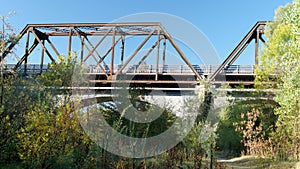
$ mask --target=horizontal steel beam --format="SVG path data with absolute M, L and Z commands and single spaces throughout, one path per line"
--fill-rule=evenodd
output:
M 160 22 L 127 22 L 115 23 L 111 22 L 113 23 L 59 23 L 41 24 L 27 24 L 27 27 L 107 27 L 124 26 L 157 26 L 161 25 Z
M 113 36 L 113 32 L 106 34 L 108 33 L 106 32 L 89 31 L 85 31 L 87 32 L 80 32 L 80 35 L 85 36 L 103 36 L 107 34 L 108 36 Z M 119 35 L 136 36 L 142 36 L 149 35 L 150 32 L 142 31 L 144 32 L 136 32 L 132 31 L 126 32 L 120 32 L 116 31 L 115 33 L 117 33 L 114 35 Z M 51 32 L 46 32 L 44 33 L 48 36 L 68 36 L 70 35 L 69 32 L 53 32 L 49 31 Z M 77 36 L 77 34 L 76 33 L 72 33 L 71 36 Z M 153 34 L 153 35 L 157 35 L 158 34 L 156 30 Z
M 149 81 L 150 80 L 89 80 L 89 82 L 94 83 L 117 83 L 115 84 L 120 83 L 136 83 L 140 84 L 138 83 L 149 84 L 199 84 L 199 81 L 177 81 L 173 80 L 175 81 L 169 80 L 156 80 L 158 81 L 153 80 Z

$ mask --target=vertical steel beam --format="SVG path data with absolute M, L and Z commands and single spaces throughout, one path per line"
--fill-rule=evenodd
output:
M 110 47 L 109 50 L 107 50 L 105 54 L 104 53 L 103 57 L 100 58 L 99 63 L 103 63 L 102 62 L 106 65 L 104 61 L 104 60 L 112 50 L 118 43 L 121 39 L 121 37 L 119 38 L 115 41 L 115 45 Z
M 256 30 L 255 45 L 255 67 L 259 66 L 258 65 L 258 61 L 259 49 L 259 44 L 260 34 L 260 30 L 258 29 Z
M 71 50 L 72 40 L 72 34 L 73 30 L 72 32 L 73 28 L 74 27 L 70 27 L 69 34 L 68 47 L 68 56 L 71 56 L 71 51 L 72 49 Z
M 164 35 L 163 47 L 163 51 L 162 56 L 163 54 L 162 59 L 162 72 L 164 72 L 165 63 L 166 51 L 166 38 Z
M 158 79 L 158 75 L 159 71 L 158 73 L 159 69 L 159 57 L 160 43 L 160 30 L 158 30 L 158 34 L 157 37 L 158 35 L 157 44 L 157 48 L 156 59 L 155 78 L 156 82 Z
M 28 29 L 27 34 L 26 42 L 25 49 L 25 54 L 28 55 L 29 50 L 29 44 L 30 36 L 30 32 Z M 24 74 L 28 73 L 27 72 L 28 57 L 28 56 L 25 58 L 24 65 Z
M 83 64 L 83 59 L 84 55 L 83 57 L 84 53 L 84 47 L 85 43 L 84 42 L 84 37 L 80 36 L 81 38 L 81 52 L 80 63 Z
M 40 66 L 40 73 L 41 75 L 43 71 L 44 57 L 45 50 L 43 47 L 41 53 Z M 44 44 L 44 40 L 42 40 L 43 45 Z
M 112 79 L 114 70 L 114 61 L 115 47 L 115 39 L 116 29 L 113 29 L 112 42 L 111 52 L 111 56 L 110 71 L 110 79 Z
M 145 44 L 150 38 L 154 33 L 156 30 L 153 30 L 143 41 L 136 49 L 130 57 L 129 57 L 121 68 L 117 70 L 116 75 L 115 73 L 116 77 L 120 72 L 124 71 L 123 70 L 127 65 L 139 51 Z
M 124 54 L 125 42 L 125 35 L 121 35 L 122 40 L 121 41 L 121 65 L 123 65 L 124 58 Z

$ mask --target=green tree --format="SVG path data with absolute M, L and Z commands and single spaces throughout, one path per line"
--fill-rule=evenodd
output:
M 274 110 L 278 118 L 276 125 L 276 132 L 274 133 L 274 137 L 278 151 L 285 153 L 285 157 L 289 157 L 292 159 L 299 159 L 300 143 L 300 80 L 300 35 L 300 0 L 294 0 L 294 2 L 283 7 L 278 8 L 274 18 L 274 22 L 270 22 L 267 27 L 266 33 L 268 40 L 260 58 L 260 63 L 259 67 L 256 71 L 257 75 L 256 82 L 256 87 L 269 87 L 277 89 L 275 100 L 277 101 L 280 106 Z
M 2 105 L 4 101 L 3 96 L 4 98 L 4 69 L 5 63 L 4 53 L 7 52 L 12 52 L 10 51 L 5 51 L 7 46 L 12 42 L 16 40 L 17 38 L 15 35 L 13 27 L 8 23 L 10 15 L 14 14 L 14 12 L 12 12 L 5 16 L 1 15 L 0 14 L 1 24 L 0 37 L 0 41 L 1 65 L 1 92 L 0 101 L 1 105 Z

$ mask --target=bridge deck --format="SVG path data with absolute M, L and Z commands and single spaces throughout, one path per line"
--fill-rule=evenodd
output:
M 128 68 L 124 69 L 120 75 L 125 75 L 126 79 L 123 80 L 122 83 L 143 84 L 160 84 L 164 85 L 173 84 L 180 84 L 195 85 L 199 83 L 193 71 L 186 65 L 169 65 L 159 66 L 158 75 L 156 74 L 156 70 L 154 65 L 129 65 Z M 243 83 L 245 85 L 253 85 L 255 73 L 254 74 L 255 66 L 253 65 L 231 65 L 221 72 L 220 73 L 220 79 L 212 82 L 218 84 L 225 83 L 234 85 Z M 86 67 L 86 74 L 95 77 L 89 81 L 92 83 L 97 83 L 108 84 L 121 82 L 112 79 L 108 79 L 104 74 L 110 74 L 110 68 L 105 69 L 106 73 L 102 71 L 95 65 L 90 65 Z M 192 65 L 198 73 L 208 78 L 215 72 L 219 65 Z M 28 64 L 26 70 L 27 75 L 32 75 L 39 74 L 48 70 L 48 65 L 32 64 Z M 5 70 L 8 71 L 14 67 L 14 64 L 7 64 Z M 24 64 L 16 71 L 21 73 L 25 71 Z M 115 65 L 115 70 L 119 70 L 117 69 L 123 65 Z
M 184 74 L 188 75 L 192 75 L 194 74 L 190 68 L 186 65 L 163 65 L 165 66 L 160 65 L 158 71 L 158 73 L 168 75 L 168 74 L 173 75 L 184 75 Z M 225 73 L 227 75 L 254 75 L 255 66 L 253 65 L 231 65 L 225 69 Z M 129 68 L 123 70 L 122 72 L 126 74 L 132 74 L 134 75 L 139 74 L 143 74 L 147 75 L 152 74 L 156 74 L 156 72 L 155 65 L 143 65 L 139 66 L 135 65 L 131 65 L 127 67 Z M 203 75 L 208 75 L 208 76 L 215 72 L 219 65 L 193 65 L 193 66 L 197 72 Z M 26 73 L 34 74 L 38 74 L 42 72 L 44 72 L 48 70 L 48 65 L 44 64 L 45 65 L 35 64 L 28 64 L 27 66 Z M 100 70 L 96 65 L 90 65 L 86 67 L 88 68 L 86 73 L 91 74 L 106 74 Z M 16 65 L 12 64 L 8 64 L 5 66 L 5 70 L 8 71 L 12 69 Z M 18 72 L 24 72 L 25 68 L 23 67 L 26 67 L 22 64 L 18 70 Z M 113 70 L 118 70 L 122 65 L 114 65 L 115 69 Z M 107 73 L 111 73 L 109 69 L 105 69 Z M 224 74 L 224 72 L 221 72 L 221 74 Z M 115 73 L 116 71 L 112 72 Z

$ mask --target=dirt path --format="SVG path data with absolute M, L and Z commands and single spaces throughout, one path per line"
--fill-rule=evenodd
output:
M 260 157 L 250 156 L 242 156 L 244 157 L 240 157 L 229 159 L 219 159 L 218 162 L 221 162 L 226 164 L 227 168 L 232 169 L 232 168 L 235 169 L 300 169 L 300 162 L 297 163 L 293 162 L 273 162 L 269 159 L 264 158 Z

